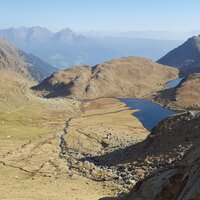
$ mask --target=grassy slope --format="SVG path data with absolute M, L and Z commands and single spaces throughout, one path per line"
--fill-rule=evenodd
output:
M 66 119 L 75 111 L 72 109 L 73 101 L 61 101 L 54 100 L 50 101 L 38 98 L 33 95 L 27 86 L 35 83 L 29 83 L 25 80 L 13 73 L 4 71 L 0 71 L 0 78 L 1 82 L 0 87 L 0 142 L 0 154 L 6 151 L 14 150 L 20 144 L 26 143 L 27 141 L 35 139 L 42 135 L 47 137 L 53 134 L 52 133 L 63 129 Z
M 15 74 L 1 70 L 0 73 L 0 161 L 4 158 L 5 155 L 11 156 L 11 161 L 4 159 L 13 167 L 5 166 L 0 162 L 0 198 L 12 200 L 15 199 L 49 199 L 66 199 L 66 198 L 83 200 L 88 198 L 94 200 L 104 196 L 113 195 L 111 191 L 112 186 L 108 187 L 101 183 L 96 182 L 78 175 L 73 175 L 68 171 L 66 173 L 66 163 L 59 158 L 58 138 L 53 136 L 64 128 L 67 118 L 77 114 L 79 105 L 79 102 L 75 102 L 71 100 L 46 100 L 33 96 L 26 85 L 30 84 Z M 54 159 L 55 166 L 59 165 L 59 169 L 58 173 L 52 166 L 45 166 L 43 170 L 45 172 L 51 172 L 46 178 L 43 174 L 33 175 L 20 170 L 18 166 L 20 166 L 24 169 L 29 170 L 37 169 L 41 164 L 46 163 L 50 157 Z M 23 149 L 22 144 L 28 144 L 31 139 L 31 144 L 27 148 Z M 50 138 L 54 138 L 47 143 L 43 142 Z
M 80 200 L 90 199 L 95 200 L 105 196 L 113 196 L 116 192 L 118 186 L 113 183 L 99 182 L 91 180 L 69 170 L 64 160 L 59 158 L 59 140 L 56 134 L 64 128 L 66 120 L 70 117 L 79 116 L 72 121 L 77 127 L 102 140 L 103 136 L 102 132 L 110 132 L 119 136 L 122 140 L 125 139 L 131 140 L 132 134 L 136 126 L 140 127 L 138 132 L 144 135 L 141 137 L 146 137 L 146 133 L 137 119 L 131 115 L 132 111 L 124 111 L 114 114 L 120 110 L 124 109 L 124 105 L 115 100 L 109 99 L 98 100 L 84 104 L 79 108 L 81 102 L 70 100 L 54 99 L 48 100 L 37 97 L 31 93 L 28 86 L 32 84 L 10 72 L 0 71 L 0 180 L 0 191 L 2 199 L 61 199 Z M 86 147 L 86 149 L 90 149 L 90 145 L 87 137 L 83 139 L 84 144 L 78 148 Z M 69 144 L 76 148 L 73 144 L 74 137 L 72 128 L 69 137 Z M 1 162 L 2 160 L 12 167 L 4 166 Z M 124 127 L 129 137 L 124 138 Z M 119 143 L 113 140 L 108 142 L 114 142 L 113 147 Z M 28 174 L 19 168 L 32 172 Z M 109 112 L 113 112 L 113 114 L 105 114 Z M 39 172 L 33 176 L 33 172 Z M 95 144 L 94 141 L 90 141 Z

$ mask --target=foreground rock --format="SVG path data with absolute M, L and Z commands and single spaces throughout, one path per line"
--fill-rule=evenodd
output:
M 63 96 L 83 98 L 113 97 L 140 97 L 151 94 L 164 88 L 164 84 L 168 81 L 174 79 L 178 77 L 178 70 L 165 66 L 156 63 L 148 59 L 136 57 L 127 57 L 106 62 L 102 64 L 97 65 L 93 67 L 85 66 L 76 67 L 71 69 L 67 69 L 63 71 L 56 72 L 37 86 L 33 87 L 33 89 L 41 92 L 43 96 L 48 98 L 53 97 Z
M 184 158 L 179 162 L 175 163 L 172 166 L 166 167 L 161 170 L 155 172 L 155 173 L 136 185 L 136 187 L 132 190 L 130 194 L 125 197 L 119 199 L 122 200 L 132 200 L 136 199 L 141 200 L 150 200 L 148 199 L 154 200 L 158 199 L 167 200 L 169 199 L 176 200 L 200 199 L 200 186 L 199 188 L 200 180 L 200 173 L 199 169 L 200 163 L 200 148 L 199 144 L 198 144 L 188 152 Z
M 160 92 L 156 95 L 154 99 L 163 105 L 176 109 L 183 109 L 181 110 L 187 109 L 192 110 L 196 110 L 200 109 L 200 73 L 195 73 L 197 74 L 191 74 L 184 78 L 178 86 L 174 88 L 168 89 L 165 90 Z

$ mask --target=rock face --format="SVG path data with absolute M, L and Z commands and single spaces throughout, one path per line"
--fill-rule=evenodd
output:
M 152 200 L 156 199 L 169 200 L 167 199 L 178 200 L 200 199 L 200 190 L 199 186 L 200 182 L 200 174 L 199 170 L 200 160 L 200 146 L 196 145 L 182 160 L 171 167 L 167 167 L 157 172 L 153 175 L 149 177 L 142 182 L 138 183 L 131 193 L 127 196 L 121 199 L 128 200 L 132 200 L 136 199 L 141 200 L 147 200 L 151 199 Z
M 200 36 L 195 36 L 191 38 L 190 38 L 184 43 L 178 47 L 171 51 L 163 57 L 157 61 L 159 63 L 171 66 L 178 68 L 183 76 L 187 75 L 187 74 L 200 72 Z
M 195 73 L 197 74 L 191 74 L 189 75 L 181 81 L 179 85 L 174 88 L 168 89 L 165 90 L 159 93 L 155 98 L 158 101 L 162 104 L 166 105 L 166 106 L 174 108 L 187 109 L 193 109 L 191 110 L 199 109 L 200 107 L 200 73 Z
M 148 59 L 136 57 L 127 57 L 106 62 L 102 64 L 97 65 L 93 67 L 85 66 L 76 67 L 71 69 L 67 69 L 63 71 L 56 72 L 46 79 L 41 83 L 32 89 L 43 91 L 43 95 L 47 97 L 68 96 L 82 98 L 114 97 L 141 97 L 155 92 L 156 91 L 160 90 L 167 81 L 174 79 L 178 76 L 178 70 L 165 66 L 156 63 Z
M 28 54 L 18 49 L 4 41 L 5 40 L 0 39 L 0 69 L 4 69 L 14 71 L 26 78 L 31 79 L 33 79 L 37 81 L 41 81 L 52 73 L 56 71 L 56 68 L 44 62 L 38 58 L 31 54 Z

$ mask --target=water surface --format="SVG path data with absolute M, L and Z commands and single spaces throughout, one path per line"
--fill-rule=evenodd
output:
M 166 85 L 167 88 L 172 88 L 177 86 L 184 78 L 183 76 L 182 78 L 178 78 L 174 80 L 167 82 Z
M 176 113 L 175 112 L 171 110 L 165 108 L 157 104 L 146 99 L 126 98 L 119 98 L 119 100 L 125 103 L 130 109 L 135 110 L 140 110 L 132 114 L 136 117 L 141 121 L 144 127 L 150 131 L 151 131 L 154 126 L 158 125 L 160 121 L 161 121 L 167 117 L 172 115 Z M 178 78 L 167 83 L 166 82 L 166 87 L 168 88 L 172 88 L 177 86 L 184 78 L 183 76 L 182 78 Z
M 171 110 L 169 110 L 157 104 L 146 99 L 127 98 L 120 98 L 119 100 L 125 103 L 130 109 L 134 110 L 138 109 L 139 111 L 132 114 L 140 120 L 144 127 L 150 131 L 151 131 L 153 127 L 157 125 L 159 122 L 167 117 L 172 115 L 176 113 L 175 112 Z

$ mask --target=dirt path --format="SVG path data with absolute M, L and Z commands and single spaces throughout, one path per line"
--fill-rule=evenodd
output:
M 21 107 L 17 109 L 4 114 L 0 116 L 0 117 L 4 117 L 9 115 L 12 114 L 13 114 L 22 110 L 26 108 L 28 108 L 34 105 L 35 104 L 31 104 L 31 105 Z

